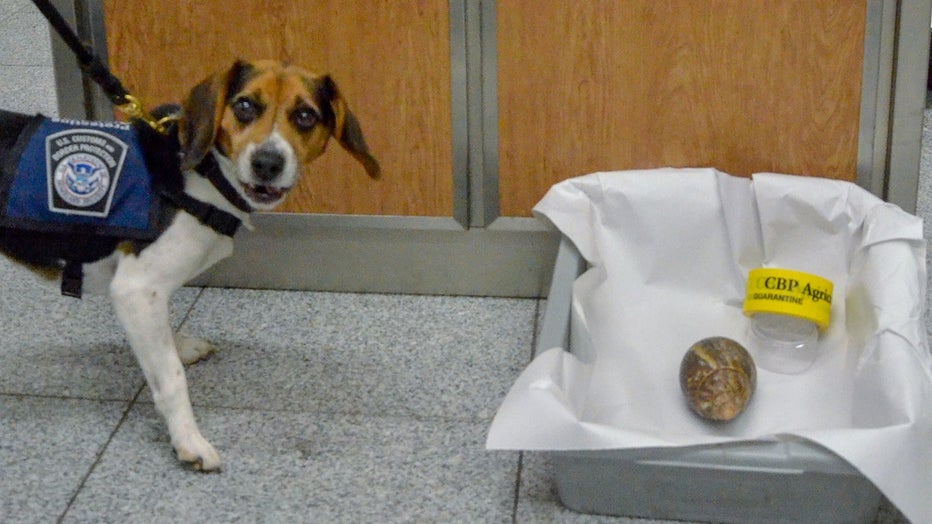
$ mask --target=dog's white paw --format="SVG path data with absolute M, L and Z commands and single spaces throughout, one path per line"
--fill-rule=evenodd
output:
M 174 338 L 175 344 L 180 358 L 184 364 L 192 364 L 207 358 L 216 352 L 216 347 L 210 343 L 204 340 L 179 333 L 175 333 Z
M 219 455 L 213 447 L 204 437 L 199 434 L 189 435 L 177 442 L 173 441 L 173 445 L 178 460 L 185 463 L 190 464 L 192 468 L 198 471 L 209 472 L 219 471 L 222 465 Z

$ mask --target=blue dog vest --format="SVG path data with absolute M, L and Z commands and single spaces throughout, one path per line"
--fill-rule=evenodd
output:
M 46 118 L 39 116 L 24 131 L 3 167 L 3 174 L 0 178 L 0 225 L 16 229 L 58 233 L 88 233 L 126 239 L 153 240 L 158 233 L 161 201 L 158 193 L 152 186 L 152 178 L 147 168 L 136 130 L 129 124 L 118 122 L 96 122 Z
M 182 175 L 179 169 L 179 147 L 176 127 L 161 135 L 145 125 L 53 119 L 38 115 L 32 117 L 0 110 L 0 218 L 0 245 L 6 253 L 25 263 L 45 267 L 62 267 L 62 294 L 80 298 L 83 278 L 82 265 L 106 257 L 124 240 L 152 241 L 164 230 L 176 209 L 186 212 L 221 235 L 233 237 L 241 223 L 238 217 L 211 204 L 196 199 L 184 193 Z M 243 211 L 252 210 L 226 179 L 212 155 L 206 155 L 195 168 L 222 194 Z

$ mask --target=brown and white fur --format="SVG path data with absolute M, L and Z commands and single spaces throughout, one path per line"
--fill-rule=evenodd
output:
M 211 76 L 192 89 L 183 105 L 179 127 L 185 193 L 233 214 L 248 225 L 248 214 L 233 206 L 205 178 L 193 170 L 206 155 L 215 155 L 224 176 L 255 210 L 273 209 L 297 183 L 303 167 L 321 155 L 332 136 L 377 179 L 380 167 L 368 150 L 357 122 L 330 76 L 315 75 L 300 68 L 271 61 L 239 62 Z M 166 422 L 172 445 L 179 460 L 205 472 L 219 470 L 222 462 L 214 447 L 201 434 L 192 411 L 183 364 L 195 362 L 215 351 L 209 342 L 171 332 L 168 303 L 171 295 L 185 283 L 232 252 L 233 239 L 218 233 L 180 209 L 158 239 L 140 249 L 122 243 L 110 256 L 83 266 L 85 292 L 108 293 L 120 322 L 152 392 L 155 406 Z

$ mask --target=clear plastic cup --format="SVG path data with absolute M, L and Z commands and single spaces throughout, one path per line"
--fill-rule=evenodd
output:
M 794 316 L 768 313 L 759 313 L 752 316 L 749 332 L 749 348 L 759 366 L 770 371 L 788 374 L 796 374 L 804 372 L 815 362 L 819 355 L 819 328 L 814 322 Z
M 760 367 L 767 370 L 787 374 L 801 373 L 810 368 L 820 355 L 819 339 L 820 331 L 828 326 L 831 317 L 832 283 L 822 277 L 794 270 L 771 268 L 759 268 L 751 271 L 748 278 L 744 312 L 751 318 L 748 336 L 749 350 Z

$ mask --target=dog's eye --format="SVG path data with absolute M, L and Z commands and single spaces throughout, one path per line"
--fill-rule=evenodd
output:
M 291 121 L 299 131 L 309 131 L 319 122 L 319 115 L 312 109 L 308 107 L 300 107 L 291 114 Z
M 258 103 L 248 98 L 240 98 L 233 103 L 232 108 L 233 114 L 240 123 L 248 124 L 255 120 L 261 114 L 262 108 Z

